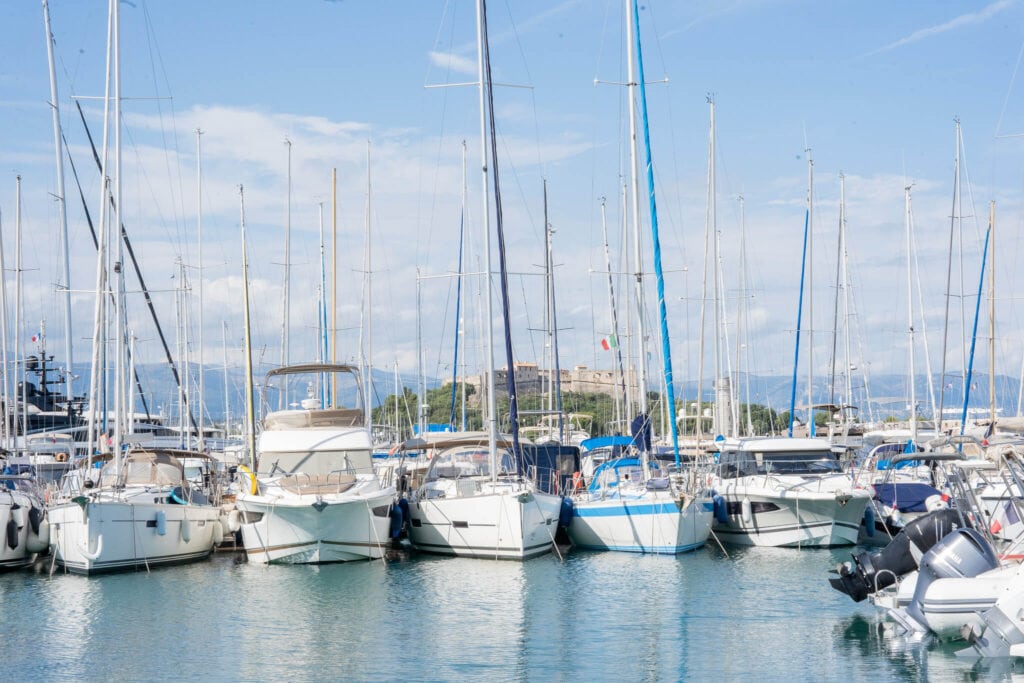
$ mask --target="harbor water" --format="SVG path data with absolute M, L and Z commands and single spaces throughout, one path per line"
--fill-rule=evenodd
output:
M 828 569 L 849 558 L 851 549 L 815 550 L 760 548 L 730 549 L 728 558 L 714 546 L 674 558 L 575 551 L 519 563 L 412 555 L 386 561 L 314 566 L 270 566 L 249 564 L 233 553 L 218 553 L 209 561 L 181 567 L 90 577 L 27 570 L 0 575 L 0 599 L 5 620 L 3 680 L 261 680 L 450 681 L 454 680 L 789 681 L 1005 680 L 1024 675 L 1024 668 L 1011 662 L 980 663 L 956 658 L 954 644 L 910 643 L 889 633 L 880 612 L 870 603 L 856 604 L 827 585 Z

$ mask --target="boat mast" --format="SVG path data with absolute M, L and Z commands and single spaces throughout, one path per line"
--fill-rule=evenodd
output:
M 814 343 L 813 338 L 813 160 L 810 149 L 807 149 L 808 161 L 808 195 L 807 199 L 808 215 L 807 248 L 808 306 L 808 414 L 809 434 L 812 438 L 816 436 L 816 431 L 813 396 Z
M 24 440 L 27 434 L 27 396 L 26 375 L 25 371 L 26 363 L 23 347 L 23 281 L 22 208 L 21 190 L 22 178 L 19 173 L 16 178 L 15 259 L 15 323 L 14 328 L 16 339 L 15 355 L 16 359 L 16 367 L 15 378 L 21 378 L 19 395 L 15 403 L 15 421 L 21 423 L 21 433 Z
M 65 396 L 69 406 L 73 398 L 73 357 L 72 314 L 69 245 L 65 195 L 64 158 L 55 68 L 54 43 L 47 0 L 42 0 L 47 47 L 50 84 L 50 91 L 54 136 L 56 168 L 57 172 L 57 189 L 61 230 L 60 240 L 63 261 L 64 309 L 65 318 L 64 333 L 65 357 L 66 367 Z
M 676 412 L 674 385 L 664 288 L 664 281 L 658 225 L 658 221 L 651 149 L 640 34 L 638 0 L 633 0 L 633 34 L 635 42 L 637 66 L 637 80 L 639 87 L 639 100 L 642 112 L 647 181 L 649 198 L 654 267 L 656 276 L 664 371 L 664 379 L 669 409 L 671 433 L 676 467 L 680 468 L 681 464 L 678 443 L 678 426 L 676 420 Z M 648 469 L 644 458 L 644 470 Z M 644 473 L 649 477 L 649 472 Z
M 331 339 L 331 364 L 337 364 L 337 312 L 338 308 L 337 289 L 337 256 L 338 244 L 337 221 L 337 169 L 332 167 L 332 270 L 331 323 L 330 331 Z M 332 373 L 330 399 L 332 408 L 336 400 L 337 384 L 337 373 Z
M 106 403 L 100 400 L 100 393 L 105 382 L 105 376 L 100 367 L 106 333 L 105 327 L 108 274 L 106 267 L 106 254 L 110 248 L 110 198 L 111 180 L 108 167 L 111 102 L 111 76 L 112 38 L 114 31 L 114 8 L 118 0 L 110 0 L 110 8 L 106 22 L 106 70 L 103 89 L 103 127 L 102 160 L 99 165 L 100 175 L 98 244 L 96 250 L 96 298 L 93 306 L 92 325 L 92 357 L 90 361 L 89 383 L 88 466 L 92 467 L 92 457 L 96 444 L 97 429 L 96 420 L 101 419 L 101 425 L 105 432 L 106 420 Z
M 425 438 L 427 413 L 426 396 L 425 362 L 423 353 L 422 330 L 422 312 L 421 297 L 422 283 L 419 266 L 416 270 L 416 320 L 417 342 L 417 379 L 418 397 L 417 406 L 419 434 L 421 438 Z
M 911 442 L 908 447 L 916 447 L 918 439 L 917 428 L 917 417 L 915 375 L 914 330 L 913 301 L 912 272 L 911 209 L 911 188 L 908 184 L 905 188 L 905 205 L 906 245 L 907 253 L 906 260 L 908 295 L 909 369 L 910 419 Z
M 466 141 L 462 140 L 463 173 L 462 178 L 462 204 L 460 214 L 458 269 L 456 285 L 456 301 L 454 347 L 452 369 L 452 392 L 450 406 L 449 422 L 454 430 L 455 424 L 458 378 L 458 368 L 460 337 L 462 326 L 462 290 L 465 222 L 466 212 L 467 178 L 467 150 Z M 465 391 L 465 379 L 463 375 L 463 398 Z M 465 412 L 463 404 L 463 424 L 465 421 Z M 397 415 L 397 402 L 396 404 L 396 417 Z
M 258 466 L 255 445 L 255 410 L 253 396 L 253 373 L 249 299 L 247 247 L 244 202 L 244 187 L 239 185 L 242 261 L 243 313 L 244 343 L 246 410 L 246 440 L 252 472 L 258 472 Z
M 122 440 L 124 432 L 125 390 L 125 323 L 126 319 L 123 263 L 124 243 L 120 236 L 120 231 L 116 229 L 117 240 L 116 259 L 113 266 L 115 293 L 115 345 L 114 404 L 115 408 L 114 431 L 112 442 L 112 449 L 118 462 L 120 462 Z M 122 222 L 121 212 L 123 208 L 122 195 L 121 97 L 120 22 L 120 11 L 119 2 L 115 1 L 113 5 L 114 13 L 114 92 L 115 182 L 115 207 L 116 221 L 112 224 L 119 227 Z
M 196 130 L 197 160 L 197 214 L 198 246 L 198 280 L 199 338 L 198 342 L 199 354 L 198 370 L 199 378 L 199 398 L 198 405 L 199 409 L 198 426 L 198 447 L 199 451 L 205 451 L 205 399 L 204 332 L 204 294 L 203 289 L 204 279 L 202 215 L 202 178 L 201 155 L 201 138 L 202 132 L 197 126 Z
M 994 432 L 996 423 L 995 357 L 995 271 L 996 260 L 995 237 L 995 204 L 993 200 L 990 204 L 990 212 L 989 221 L 991 228 L 991 248 L 992 254 L 989 266 L 989 395 L 990 417 L 990 432 Z
M 956 147 L 954 161 L 954 180 L 952 204 L 950 223 L 945 304 L 944 328 L 941 359 L 940 378 L 941 388 L 939 394 L 937 422 L 937 430 L 942 432 L 942 422 L 944 415 L 944 399 L 946 387 L 946 369 L 948 342 L 948 335 L 950 308 L 953 258 L 954 250 L 954 241 L 957 225 L 957 214 L 959 198 L 960 164 L 960 121 L 956 118 Z
M 290 362 L 289 336 L 290 332 L 290 261 L 291 227 L 292 154 L 292 142 L 286 136 L 285 143 L 287 150 L 287 182 L 284 257 L 284 275 L 282 303 L 281 367 L 287 367 Z M 287 408 L 290 404 L 290 385 L 286 375 L 281 378 L 282 385 L 279 390 L 279 409 Z
M 363 356 L 364 385 L 366 394 L 366 400 L 364 404 L 365 420 L 369 433 L 373 433 L 372 414 L 373 386 L 372 365 L 372 254 L 371 228 L 372 218 L 372 184 L 371 143 L 367 140 L 367 179 L 364 256 L 363 291 L 363 323 L 360 327 L 360 335 L 365 343 L 360 343 L 360 351 Z
M 648 419 L 646 349 L 646 328 L 644 318 L 644 293 L 642 247 L 640 228 L 638 133 L 636 117 L 636 89 L 638 84 L 636 76 L 634 34 L 636 30 L 634 23 L 630 0 L 626 0 L 625 4 L 627 28 L 627 49 L 628 71 L 627 81 L 629 110 L 630 168 L 632 185 L 631 204 L 632 225 L 634 238 L 634 269 L 637 324 L 637 363 L 638 413 Z
M 482 197 L 482 208 L 484 240 L 485 309 L 486 323 L 485 350 L 485 365 L 487 369 L 487 401 L 488 413 L 486 417 L 487 425 L 491 480 L 496 481 L 497 408 L 495 394 L 495 369 L 493 343 L 494 331 L 492 293 L 490 214 L 488 181 L 487 120 L 486 95 L 491 83 L 485 79 L 485 28 L 486 16 L 484 4 L 485 0 L 477 0 L 476 6 L 477 20 L 479 116 L 480 120 L 481 148 Z M 507 370 L 509 376 L 514 376 L 514 368 L 510 365 Z
M 615 419 L 617 423 L 622 421 L 624 404 L 628 407 L 628 396 L 626 386 L 626 377 L 622 357 L 621 345 L 619 341 L 619 329 L 616 304 L 606 218 L 606 207 L 604 198 L 601 199 L 602 230 L 604 245 L 604 253 L 608 277 L 608 284 L 609 304 L 612 332 L 612 338 L 615 342 L 614 348 L 616 355 L 618 377 L 621 388 L 621 396 L 619 391 L 614 392 L 614 399 Z
M 222 345 L 224 378 L 224 395 L 225 417 L 225 437 L 230 436 L 230 395 L 227 348 L 227 326 L 226 321 L 222 321 Z
M 982 293 L 985 279 L 985 270 L 989 248 L 990 236 L 993 230 L 994 216 L 994 201 L 990 205 L 989 224 L 985 234 L 985 238 L 982 257 L 982 263 L 977 292 L 976 305 L 965 384 L 965 391 L 960 424 L 960 434 L 963 435 L 966 423 L 970 394 L 970 385 L 972 380 L 974 355 L 977 337 L 977 331 Z
M 850 341 L 849 286 L 850 285 L 849 274 L 848 254 L 846 236 L 845 175 L 840 174 L 841 185 L 840 222 L 840 234 L 842 273 L 843 305 L 845 358 L 844 370 L 846 394 L 846 405 L 851 407 L 853 403 L 852 390 L 852 375 Z
M 320 280 L 318 309 L 318 324 L 319 328 L 318 343 L 318 356 L 321 363 L 326 363 L 328 358 L 327 300 L 326 285 L 325 250 L 323 202 L 318 202 L 319 228 Z M 320 405 L 324 407 L 328 406 L 327 385 L 327 373 L 320 373 Z
M 796 403 L 796 394 L 799 358 L 800 340 L 802 329 L 802 321 L 805 275 L 807 269 L 810 221 L 810 206 L 809 201 L 805 213 L 805 220 L 798 301 L 798 306 L 793 367 L 789 415 L 789 421 L 787 435 L 792 438 L 795 417 Z M 809 411 L 814 411 L 809 405 Z M 810 196 L 808 191 L 808 201 Z

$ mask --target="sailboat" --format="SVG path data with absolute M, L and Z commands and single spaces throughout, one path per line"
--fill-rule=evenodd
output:
M 562 505 L 561 496 L 543 492 L 525 473 L 522 447 L 519 441 L 514 364 L 512 357 L 509 323 L 507 281 L 496 141 L 494 137 L 494 112 L 485 0 L 477 0 L 478 61 L 484 208 L 484 248 L 488 274 L 486 278 L 487 337 L 485 341 L 488 390 L 487 432 L 486 437 L 445 442 L 445 447 L 435 449 L 424 480 L 410 497 L 410 541 L 419 550 L 441 554 L 481 558 L 525 560 L 551 551 Z M 510 438 L 499 438 L 497 431 L 491 278 L 489 273 L 491 249 L 488 168 L 493 169 L 494 197 L 504 324 L 511 431 Z
M 108 22 L 109 35 L 103 157 L 103 178 L 116 178 L 113 202 L 109 180 L 103 183 L 101 195 L 102 216 L 97 263 L 93 353 L 88 430 L 91 454 L 64 478 L 60 498 L 48 508 L 51 552 L 56 563 L 73 572 L 90 573 L 187 562 L 208 557 L 223 535 L 218 501 L 190 484 L 185 475 L 182 457 L 206 457 L 181 451 L 122 449 L 128 427 L 126 421 L 125 323 L 123 270 L 114 268 L 113 293 L 108 286 L 108 259 L 111 239 L 117 239 L 116 262 L 122 262 L 120 233 L 111 226 L 120 225 L 120 218 L 111 219 L 111 206 L 121 208 L 119 3 L 111 1 Z M 99 378 L 107 373 L 100 360 L 106 346 L 105 330 L 111 317 L 116 331 L 113 346 L 114 366 L 113 398 L 115 406 L 112 427 L 99 429 Z M 113 175 L 108 172 L 106 139 L 111 101 L 114 105 L 115 158 Z M 91 445 L 100 445 L 106 453 L 94 458 Z M 111 75 L 115 84 L 113 98 L 110 92 Z M 108 298 L 113 301 L 112 311 L 107 309 Z M 97 472 L 93 464 L 103 463 Z
M 644 349 L 640 348 L 639 401 L 640 415 L 635 419 L 634 442 L 637 453 L 614 458 L 599 465 L 585 488 L 574 496 L 572 519 L 567 532 L 574 546 L 591 549 L 674 554 L 698 548 L 705 543 L 711 532 L 713 500 L 709 491 L 696 487 L 692 469 L 688 477 L 679 470 L 680 461 L 670 354 L 664 302 L 664 291 L 657 226 L 657 218 L 647 122 L 647 112 L 637 3 L 633 0 L 626 0 L 626 20 L 629 27 L 629 84 L 640 84 L 638 103 L 642 109 L 646 149 L 655 270 L 658 280 L 660 316 L 665 368 L 665 384 L 670 412 L 677 471 L 673 474 L 662 470 L 658 462 L 649 458 L 649 419 L 646 414 L 646 381 L 643 370 Z M 639 243 L 639 214 L 637 158 L 635 143 L 632 149 L 634 228 Z M 638 277 L 638 339 L 645 339 L 642 285 L 642 277 Z M 636 142 L 636 117 L 631 95 L 630 113 L 631 137 Z M 637 248 L 636 272 L 642 271 Z

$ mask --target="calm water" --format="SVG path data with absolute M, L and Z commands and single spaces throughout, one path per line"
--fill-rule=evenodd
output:
M 879 614 L 871 605 L 856 605 L 827 585 L 827 569 L 849 557 L 849 550 L 750 549 L 722 551 L 710 548 L 675 558 L 571 551 L 562 563 L 553 555 L 522 563 L 417 556 L 400 561 L 288 567 L 249 565 L 223 553 L 197 565 L 90 578 L 19 571 L 0 576 L 2 680 L 482 680 L 763 681 L 842 680 L 857 681 L 1010 679 L 1012 671 L 957 660 L 953 647 L 909 645 L 884 633 Z

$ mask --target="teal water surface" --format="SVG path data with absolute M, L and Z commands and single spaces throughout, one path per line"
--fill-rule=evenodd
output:
M 677 557 L 642 556 L 620 553 L 569 552 L 561 562 L 555 554 L 522 563 L 416 556 L 390 561 L 314 566 L 250 566 L 232 554 L 219 553 L 209 562 L 145 572 L 89 577 L 26 571 L 0 575 L 0 602 L 4 619 L 2 680 L 271 680 L 450 681 L 454 680 L 795 681 L 994 680 L 1014 677 L 1013 663 L 983 664 L 957 659 L 954 646 L 910 643 L 890 635 L 878 610 L 869 603 L 856 604 L 828 587 L 828 570 L 849 557 L 851 550 L 730 549 L 728 557 L 713 547 Z

